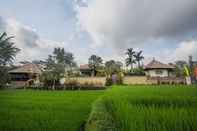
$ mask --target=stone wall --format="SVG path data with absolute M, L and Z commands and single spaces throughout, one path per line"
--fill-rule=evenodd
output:
M 123 83 L 128 85 L 137 84 L 151 84 L 152 81 L 147 81 L 147 77 L 145 76 L 126 76 L 128 77 L 124 77 L 123 82 Z M 78 77 L 74 78 L 71 78 L 77 80 L 78 82 L 83 84 L 86 83 L 103 83 L 101 84 L 105 85 L 106 79 L 105 77 Z

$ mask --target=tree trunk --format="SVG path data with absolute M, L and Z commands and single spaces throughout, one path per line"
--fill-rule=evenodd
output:
M 140 68 L 140 61 L 138 61 L 138 68 Z
M 53 80 L 53 83 L 52 90 L 55 90 L 55 80 Z
M 131 62 L 131 72 L 133 72 L 133 64 Z

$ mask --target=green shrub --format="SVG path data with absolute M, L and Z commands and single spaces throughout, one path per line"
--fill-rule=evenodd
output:
M 123 85 L 123 77 L 122 73 L 118 73 L 117 76 L 116 84 L 119 85 Z
M 107 74 L 103 71 L 98 71 L 96 74 L 97 77 L 105 77 L 106 75 Z
M 125 74 L 127 76 L 144 76 L 145 74 L 145 72 L 143 68 L 135 68 L 129 71 L 126 71 Z
M 110 77 L 106 77 L 106 81 L 105 85 L 107 86 L 111 86 L 113 83 L 112 78 Z

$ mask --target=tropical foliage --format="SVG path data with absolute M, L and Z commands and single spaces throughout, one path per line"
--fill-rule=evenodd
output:
M 53 55 L 49 55 L 47 60 L 46 61 L 46 69 L 43 73 L 41 79 L 42 77 L 42 80 L 45 84 L 46 86 L 50 86 L 54 89 L 56 85 L 61 84 L 59 83 L 60 79 L 64 77 L 67 70 L 66 70 L 67 68 L 72 69 L 73 66 L 76 66 L 76 64 L 74 60 L 73 54 L 64 50 L 64 48 L 55 48 L 53 52 Z
M 129 48 L 128 50 L 127 48 L 126 56 L 127 54 L 126 62 L 126 66 L 130 66 L 131 71 L 133 68 L 133 66 L 136 62 L 135 57 L 134 59 L 135 51 L 134 52 L 133 48 Z
M 185 72 L 185 68 L 184 70 L 185 66 L 188 66 L 187 62 L 185 61 L 180 60 L 175 62 L 175 67 L 176 67 L 175 69 L 175 73 L 177 77 L 184 77 L 186 75 Z
M 102 66 L 102 62 L 103 62 L 102 58 L 96 55 L 94 55 L 90 56 L 90 58 L 88 60 L 89 67 L 92 71 L 92 75 L 95 76 L 96 76 L 97 70 L 98 68 Z
M 138 64 L 138 68 L 142 67 L 141 66 L 141 63 L 140 65 L 141 61 L 145 58 L 142 56 L 142 51 L 138 51 L 140 52 L 137 52 L 134 54 L 135 60 L 137 63 Z
M 8 37 L 6 33 L 5 32 L 1 35 L 0 36 L 0 86 L 4 85 L 7 81 L 8 83 L 9 78 L 8 71 L 8 65 L 12 64 L 14 60 L 16 55 L 16 54 L 21 50 L 17 48 L 11 40 L 14 38 L 12 37 Z
M 17 48 L 11 40 L 11 39 L 15 38 L 11 36 L 12 37 L 8 37 L 6 33 L 4 32 L 0 37 L 0 66 L 4 66 L 8 64 L 12 64 L 13 60 L 14 60 L 16 55 L 16 54 L 21 50 Z
M 111 61 L 107 61 L 105 64 L 105 70 L 107 74 L 107 75 L 111 75 L 111 74 L 120 72 L 123 66 L 123 64 L 122 63 L 118 61 L 110 60 Z

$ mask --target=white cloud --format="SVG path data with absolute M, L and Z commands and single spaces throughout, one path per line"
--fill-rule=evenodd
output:
M 193 56 L 194 60 L 197 60 L 197 41 L 185 41 L 180 43 L 179 42 L 178 47 L 177 46 L 174 50 L 170 49 L 172 50 L 166 49 L 160 49 L 158 53 L 153 52 L 153 54 L 146 54 L 145 60 L 145 64 L 146 63 L 150 62 L 153 58 L 153 57 L 157 59 L 163 61 L 161 62 L 169 63 L 174 62 L 178 60 L 183 60 L 188 61 L 189 57 L 189 56 Z
M 90 0 L 86 2 L 87 6 L 76 6 L 77 18 L 83 30 L 87 31 L 90 35 L 94 42 L 95 46 L 106 45 L 104 44 L 112 45 L 119 48 L 129 45 L 135 46 L 139 46 L 139 44 L 151 39 L 184 39 L 189 36 L 188 34 L 196 32 L 197 24 L 197 1 L 195 0 L 155 0 L 117 0 Z
M 175 49 L 174 53 L 173 51 L 174 55 L 174 58 L 177 60 L 188 60 L 188 56 L 192 55 L 194 58 L 195 59 L 197 60 L 197 41 L 187 41 L 180 43 L 179 47 Z
M 14 19 L 10 18 L 6 18 L 0 17 L 0 23 L 2 24 L 0 28 L 0 32 L 7 32 L 9 36 L 14 36 L 14 38 L 12 41 L 15 43 L 16 47 L 20 48 L 21 50 L 19 54 L 18 54 L 16 58 L 17 62 L 20 61 L 25 60 L 29 60 L 29 61 L 38 59 L 46 59 L 49 54 L 52 53 L 54 47 L 61 47 L 65 46 L 65 43 L 55 42 L 57 41 L 47 40 L 39 37 L 39 36 L 36 30 L 36 29 L 30 27 L 22 24 L 17 21 Z

